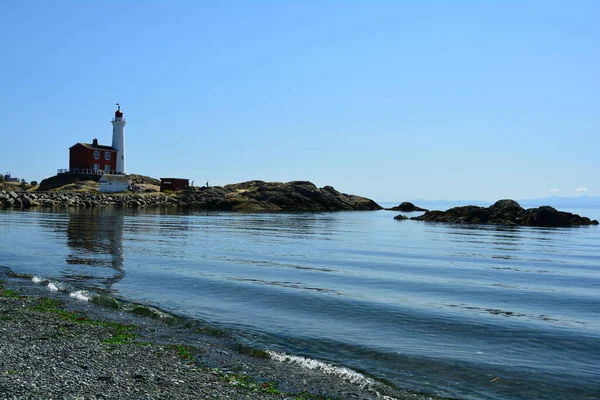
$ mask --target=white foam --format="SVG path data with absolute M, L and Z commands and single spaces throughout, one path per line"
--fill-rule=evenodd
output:
M 39 284 L 43 282 L 44 280 L 44 279 L 37 276 L 33 276 L 32 281 L 35 284 Z
M 69 296 L 77 300 L 84 301 L 89 301 L 92 295 L 89 291 L 81 290 L 77 291 L 76 291 L 69 294 Z
M 58 286 L 54 283 L 53 282 L 49 282 L 47 286 L 49 290 L 55 292 L 55 291 L 59 291 L 59 290 Z
M 304 368 L 318 370 L 330 375 L 334 375 L 340 378 L 348 381 L 359 386 L 364 389 L 366 388 L 370 389 L 377 383 L 372 379 L 367 377 L 357 372 L 344 367 L 339 367 L 316 360 L 272 351 L 267 351 L 273 360 L 295 364 L 299 365 Z

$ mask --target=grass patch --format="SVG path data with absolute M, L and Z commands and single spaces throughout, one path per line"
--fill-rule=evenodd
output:
M 58 307 L 61 307 L 63 303 L 59 300 L 51 299 L 41 297 L 43 298 L 39 298 L 37 304 L 31 309 L 33 310 L 46 313 L 50 313 L 57 314 L 62 320 L 74 323 L 81 323 L 90 321 L 83 315 L 78 313 L 72 312 L 67 311 Z
M 95 325 L 109 327 L 114 328 L 114 332 L 113 336 L 107 339 L 101 340 L 102 344 L 103 343 L 118 345 L 128 344 L 130 343 L 137 344 L 136 339 L 140 336 L 132 332 L 138 326 L 127 324 L 121 324 L 112 322 L 87 320 L 90 323 Z
M 10 289 L 4 289 L 4 288 L 0 286 L 0 297 L 7 298 L 19 298 L 22 296 L 21 293 Z
M 255 392 L 274 394 L 285 394 L 291 400 L 340 400 L 340 399 L 311 393 L 307 391 L 302 391 L 298 393 L 288 393 L 278 390 L 275 383 L 267 381 L 265 382 L 258 382 L 254 380 L 248 375 L 232 373 L 229 372 L 225 373 L 218 368 L 201 368 L 201 370 L 215 374 L 222 380 L 233 386 Z
M 42 312 L 54 312 L 58 310 L 58 309 L 62 304 L 62 302 L 58 300 L 41 297 L 40 299 L 39 297 L 37 304 L 33 307 L 33 311 L 34 310 Z
M 192 359 L 192 355 L 191 350 L 193 350 L 191 347 L 182 345 L 172 345 L 171 347 L 175 349 L 179 358 L 184 361 L 191 361 Z
M 63 303 L 59 300 L 44 298 L 40 298 L 37 303 L 32 309 L 37 311 L 57 314 L 62 320 L 73 323 L 80 324 L 87 324 L 97 326 L 113 328 L 115 330 L 112 337 L 100 341 L 104 343 L 119 345 L 130 343 L 134 343 L 134 341 L 139 335 L 131 332 L 132 330 L 137 328 L 137 326 L 107 321 L 92 320 L 82 314 L 74 312 L 70 312 L 59 308 Z
M 22 291 L 19 292 L 14 290 L 9 289 L 5 289 L 3 285 L 5 282 L 4 280 L 0 280 L 0 297 L 9 298 L 18 298 L 23 297 L 22 295 Z
M 101 340 L 102 343 L 112 344 L 117 345 L 121 345 L 131 343 L 138 337 L 138 335 L 127 331 L 124 332 L 116 333 L 111 337 L 107 339 Z
M 246 375 L 230 374 L 221 375 L 221 379 L 233 386 L 255 392 L 259 392 L 275 394 L 279 394 L 280 392 L 275 386 L 273 382 L 266 382 L 258 383 L 253 381 L 250 377 Z

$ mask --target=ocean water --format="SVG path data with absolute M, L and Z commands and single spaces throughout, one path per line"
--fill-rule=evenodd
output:
M 434 395 L 468 399 L 599 399 L 600 391 L 600 227 L 546 228 L 458 225 L 392 220 L 397 213 L 388 211 L 315 213 L 241 213 L 96 210 L 0 211 L 0 267 L 68 283 L 79 288 L 108 293 L 125 300 L 151 305 L 228 330 L 257 347 L 321 360 L 362 371 L 403 388 Z M 600 208 L 566 209 L 599 220 Z

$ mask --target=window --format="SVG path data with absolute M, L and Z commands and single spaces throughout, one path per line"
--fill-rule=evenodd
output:
M 95 150 L 94 153 L 94 159 L 99 159 L 100 157 L 100 152 L 99 150 Z
M 93 166 L 93 170 L 96 171 L 100 169 L 100 164 L 94 164 Z
M 104 169 L 106 170 L 104 171 L 108 173 L 110 170 L 110 164 L 106 164 Z
M 111 153 L 107 151 L 105 153 L 105 160 L 107 160 L 107 161 L 111 159 Z

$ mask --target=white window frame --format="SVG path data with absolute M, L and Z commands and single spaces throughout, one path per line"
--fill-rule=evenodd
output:
M 98 150 L 94 150 L 94 159 L 98 160 L 99 158 L 100 160 L 100 151 Z
M 111 152 L 107 151 L 105 153 L 105 160 L 107 161 L 111 160 Z

